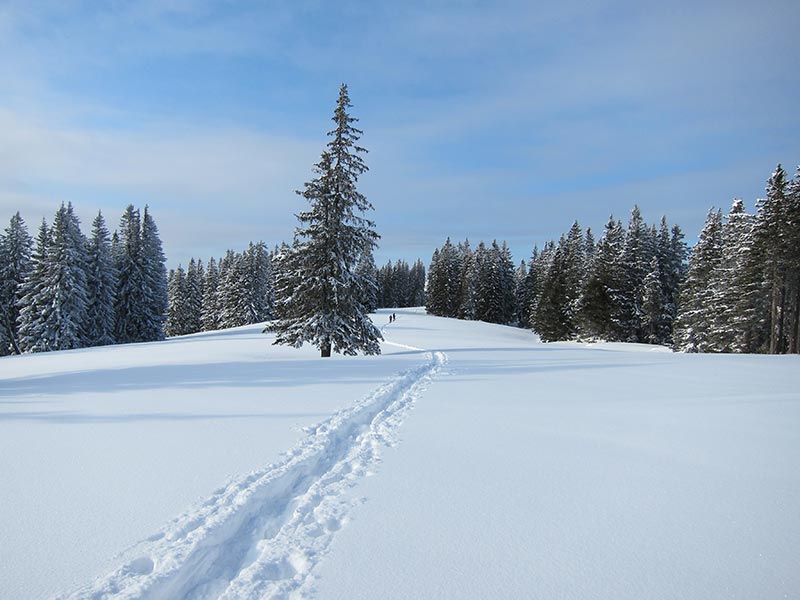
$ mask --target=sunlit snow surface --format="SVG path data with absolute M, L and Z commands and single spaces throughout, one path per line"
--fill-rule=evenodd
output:
M 387 598 L 790 598 L 800 596 L 800 359 L 796 357 L 681 355 L 645 346 L 617 344 L 538 343 L 529 331 L 425 316 L 418 310 L 397 310 L 397 321 L 389 326 L 386 310 L 376 317 L 388 341 L 381 357 L 317 359 L 315 350 L 278 348 L 256 327 L 175 339 L 169 342 L 0 359 L 0 598 L 72 597 Z

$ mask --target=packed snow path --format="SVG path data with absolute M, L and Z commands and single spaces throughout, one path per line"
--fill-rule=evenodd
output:
M 447 359 L 442 352 L 430 352 L 424 365 L 404 373 L 366 397 L 307 431 L 308 437 L 288 453 L 284 461 L 253 473 L 219 490 L 199 508 L 178 517 L 163 531 L 147 540 L 149 547 L 139 556 L 87 587 L 64 597 L 73 599 L 130 598 L 155 599 L 187 598 L 197 599 L 216 598 L 257 599 L 286 598 L 290 592 L 303 590 L 312 569 L 324 554 L 346 517 L 350 503 L 343 499 L 344 493 L 360 478 L 369 474 L 379 461 L 380 446 L 394 444 L 396 431 L 413 402 Z M 423 352 L 420 348 L 405 346 L 409 350 Z

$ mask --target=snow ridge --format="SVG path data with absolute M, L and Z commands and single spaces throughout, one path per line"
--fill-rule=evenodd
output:
M 218 490 L 199 507 L 178 517 L 157 534 L 147 539 L 144 553 L 86 587 L 63 597 L 73 599 L 139 598 L 153 600 L 164 598 L 263 598 L 280 599 L 304 597 L 314 589 L 313 568 L 325 554 L 335 534 L 345 522 L 353 501 L 344 501 L 344 493 L 379 463 L 381 445 L 394 445 L 398 427 L 429 381 L 447 360 L 442 352 L 428 352 L 425 364 L 408 371 L 314 427 L 304 429 L 309 435 L 285 455 L 285 459 L 248 475 Z

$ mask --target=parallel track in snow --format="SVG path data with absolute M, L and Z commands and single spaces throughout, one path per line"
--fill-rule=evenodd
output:
M 335 533 L 342 525 L 353 502 L 346 500 L 345 492 L 378 465 L 381 447 L 393 443 L 398 428 L 414 401 L 447 359 L 442 352 L 427 352 L 427 360 L 423 365 L 403 373 L 354 404 L 336 413 L 320 424 L 306 430 L 308 434 L 281 462 L 252 473 L 217 491 L 198 508 L 175 519 L 160 533 L 149 538 L 139 556 L 86 587 L 64 597 L 73 600 L 128 599 L 275 599 L 302 596 L 313 587 L 313 568 L 327 551 Z

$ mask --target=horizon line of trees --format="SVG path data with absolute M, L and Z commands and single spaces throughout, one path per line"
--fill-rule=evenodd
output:
M 242 252 L 227 250 L 225 256 L 218 259 L 211 257 L 205 267 L 201 259 L 190 258 L 186 271 L 180 263 L 176 269 L 171 269 L 168 278 L 168 290 L 169 302 L 165 330 L 168 337 L 242 326 L 262 322 L 271 318 L 274 304 L 274 272 L 271 261 L 279 249 L 268 251 L 264 242 L 260 241 L 256 243 L 250 242 L 248 248 Z
M 727 216 L 714 207 L 709 211 L 702 231 L 691 255 L 688 272 L 681 296 L 681 309 L 676 326 L 675 349 L 693 352 L 739 352 L 781 354 L 800 354 L 800 165 L 791 180 L 779 163 L 767 182 L 765 198 L 755 201 L 756 214 L 747 213 L 742 199 L 735 199 Z
M 766 198 L 757 200 L 755 214 L 747 213 L 742 200 L 736 199 L 727 215 L 712 207 L 696 245 L 688 252 L 681 229 L 662 218 L 658 226 L 645 224 L 637 205 L 632 209 L 627 227 L 611 216 L 599 240 L 576 222 L 558 241 L 550 241 L 515 267 L 506 242 L 479 243 L 473 252 L 468 240 L 435 248 L 427 274 L 421 259 L 410 266 L 403 259 L 376 269 L 371 242 L 365 242 L 358 260 L 352 259 L 360 309 L 425 305 L 429 314 L 530 327 L 545 341 L 587 339 L 663 344 L 685 352 L 733 352 L 800 353 L 800 167 L 792 180 L 779 164 L 767 183 Z M 180 264 L 168 274 L 157 227 L 147 206 L 143 213 L 129 204 L 122 216 L 118 230 L 110 236 L 102 214 L 97 213 L 90 238 L 83 234 L 71 203 L 61 205 L 49 226 L 43 219 L 35 243 L 18 211 L 0 237 L 0 355 L 157 340 L 172 336 L 257 323 L 276 317 L 276 289 L 280 280 L 286 295 L 297 282 L 296 266 L 285 262 L 295 249 L 285 244 L 269 252 L 263 242 L 253 243 L 243 252 L 228 251 L 220 260 L 190 260 L 186 270 Z
M 71 203 L 62 203 L 49 226 L 44 218 L 39 228 L 35 244 L 20 213 L 15 214 L 0 238 L 0 355 L 63 350 L 120 343 L 153 341 L 165 338 L 163 327 L 167 309 L 166 262 L 155 221 L 146 206 L 142 213 L 131 204 L 124 210 L 118 229 L 110 236 L 101 211 L 94 220 L 90 238 L 83 234 Z
M 378 270 L 376 275 L 377 299 L 376 308 L 404 308 L 424 305 L 425 299 L 426 269 L 421 259 L 417 259 L 411 266 L 403 259 L 394 262 L 390 261 Z
M 454 245 L 449 239 L 434 251 L 428 273 L 426 307 L 430 314 L 531 328 L 544 341 L 583 339 L 634 342 L 667 345 L 684 352 L 754 352 L 778 354 L 800 352 L 800 169 L 791 181 L 780 164 L 767 182 L 766 198 L 756 201 L 756 214 L 746 214 L 742 200 L 736 198 L 728 215 L 711 208 L 697 244 L 689 252 L 679 226 L 670 227 L 663 216 L 658 227 L 644 223 L 638 206 L 634 206 L 626 229 L 611 215 L 598 242 L 589 228 L 584 232 L 577 222 L 559 239 L 534 248 L 530 263 L 521 262 L 515 270 L 505 242 L 487 247 L 482 241 L 473 253 L 468 240 Z
M 488 246 L 481 242 L 473 253 L 468 241 L 454 245 L 448 239 L 442 248 L 434 251 L 428 277 L 428 313 L 531 328 L 546 342 L 581 338 L 662 344 L 671 342 L 672 327 L 676 314 L 676 297 L 683 272 L 686 249 L 680 228 L 669 226 L 664 216 L 658 227 L 644 223 L 639 208 L 634 206 L 626 230 L 619 219 L 610 218 L 598 243 L 590 228 L 584 232 L 576 220 L 567 234 L 534 249 L 529 264 L 522 260 L 516 268 L 506 243 L 494 241 Z

